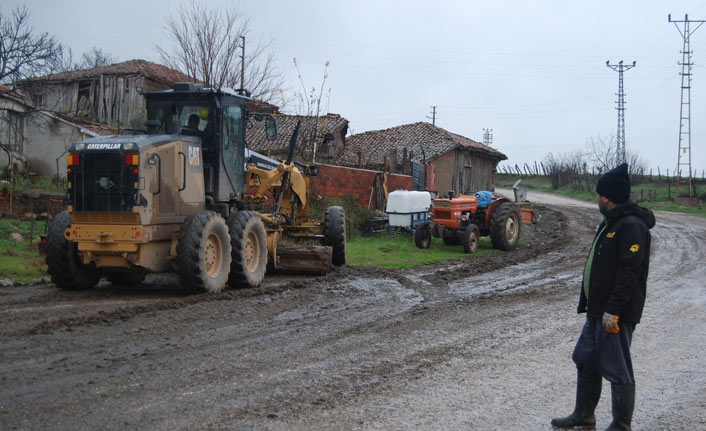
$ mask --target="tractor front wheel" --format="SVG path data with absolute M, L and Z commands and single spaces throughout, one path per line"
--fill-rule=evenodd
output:
M 510 202 L 502 202 L 494 210 L 491 218 L 490 227 L 490 237 L 493 248 L 499 249 L 505 251 L 509 251 L 515 248 L 519 242 L 521 226 L 521 216 L 520 211 L 515 205 Z
M 63 211 L 55 217 L 47 235 L 46 262 L 52 282 L 59 288 L 63 290 L 86 290 L 94 287 L 100 279 L 101 273 L 93 264 L 85 265 L 79 263 L 75 244 L 65 238 L 65 230 L 71 226 L 71 218 L 68 211 Z
M 470 224 L 464 229 L 463 241 L 464 253 L 474 253 L 478 250 L 479 242 L 479 230 L 475 224 Z
M 228 283 L 231 287 L 256 287 L 263 281 L 267 267 L 267 237 L 264 225 L 260 217 L 252 211 L 240 211 L 228 217 L 228 224 L 231 240 L 232 258 Z
M 431 228 L 429 222 L 424 222 L 417 225 L 415 231 L 415 244 L 418 248 L 423 249 L 427 249 L 430 247 L 431 239 Z
M 182 286 L 188 289 L 213 293 L 221 292 L 227 284 L 231 261 L 231 251 L 230 238 L 225 221 L 221 216 L 212 211 L 203 211 L 190 215 L 181 226 L 178 239 L 176 262 Z

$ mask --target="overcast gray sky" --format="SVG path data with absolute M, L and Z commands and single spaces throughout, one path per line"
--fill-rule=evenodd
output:
M 387 1 L 383 0 L 331 1 L 243 0 L 239 7 L 251 17 L 253 32 L 274 40 L 280 70 L 289 78 L 291 88 L 299 88 L 291 58 L 297 57 L 306 86 L 319 86 L 325 61 L 330 61 L 327 87 L 331 88 L 329 111 L 347 117 L 353 134 L 431 119 L 431 106 L 437 106 L 437 126 L 482 142 L 484 128 L 493 129 L 493 146 L 507 155 L 511 164 L 540 161 L 550 152 L 557 154 L 584 147 L 588 138 L 616 134 L 618 74 L 606 67 L 606 61 L 637 61 L 637 67 L 625 72 L 626 114 L 626 146 L 638 150 L 650 167 L 673 171 L 677 163 L 679 125 L 681 37 L 674 24 L 666 22 L 668 13 L 675 19 L 706 19 L 706 4 L 703 0 L 489 1 Z M 116 56 L 120 61 L 138 58 L 159 61 L 154 45 L 165 42 L 163 26 L 166 16 L 177 8 L 179 0 L 123 0 L 110 2 L 95 0 L 29 0 L 25 2 L 4 1 L 3 12 L 25 3 L 31 13 L 30 23 L 38 30 L 47 31 L 72 48 L 75 56 L 96 46 Z M 706 25 L 691 36 L 694 65 L 691 95 L 692 123 L 692 164 L 700 176 L 706 165 Z

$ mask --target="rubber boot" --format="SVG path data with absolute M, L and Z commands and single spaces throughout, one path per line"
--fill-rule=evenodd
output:
M 634 408 L 635 394 L 635 384 L 629 384 L 620 385 L 616 384 L 611 384 L 612 398 L 612 412 L 613 420 L 606 431 L 630 431 L 631 427 L 631 421 Z
M 602 378 L 600 374 L 591 373 L 579 371 L 577 381 L 576 403 L 574 411 L 568 416 L 563 418 L 554 418 L 551 422 L 552 426 L 556 428 L 575 428 L 588 430 L 595 429 L 596 422 L 594 412 L 600 398 L 602 383 Z

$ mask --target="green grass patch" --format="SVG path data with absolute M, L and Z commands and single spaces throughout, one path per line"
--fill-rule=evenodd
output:
M 39 235 L 44 233 L 45 221 L 35 221 L 32 235 L 32 222 L 13 219 L 0 219 L 0 279 L 8 279 L 15 282 L 28 283 L 39 282 L 46 273 L 46 266 L 44 262 L 44 257 L 39 254 L 37 244 L 39 240 Z M 23 241 L 17 242 L 10 239 L 11 233 L 18 233 L 23 236 Z M 30 235 L 32 240 L 30 246 Z
M 31 178 L 20 176 L 16 176 L 14 179 L 14 187 L 13 191 L 15 195 L 25 195 L 37 197 L 42 194 L 64 195 L 66 192 L 66 179 L 63 178 L 58 181 L 47 177 L 41 177 Z M 9 183 L 2 186 L 4 193 L 9 193 Z
M 421 265 L 441 262 L 454 259 L 470 259 L 488 253 L 498 253 L 499 251 L 492 248 L 488 237 L 481 237 L 478 251 L 473 254 L 464 254 L 462 245 L 454 246 L 444 245 L 441 238 L 432 238 L 430 249 L 420 249 L 415 245 L 413 237 L 406 233 L 393 233 L 389 235 L 384 234 L 370 237 L 358 237 L 347 242 L 347 264 L 351 266 L 386 268 L 390 269 L 407 269 Z

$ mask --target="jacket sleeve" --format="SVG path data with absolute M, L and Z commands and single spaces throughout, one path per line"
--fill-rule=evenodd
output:
M 641 271 L 642 265 L 645 258 L 647 235 L 647 228 L 645 224 L 639 220 L 634 219 L 625 222 L 618 235 L 618 257 L 619 261 L 613 288 L 609 295 L 605 310 L 607 313 L 620 316 L 624 307 L 630 300 L 640 283 Z

